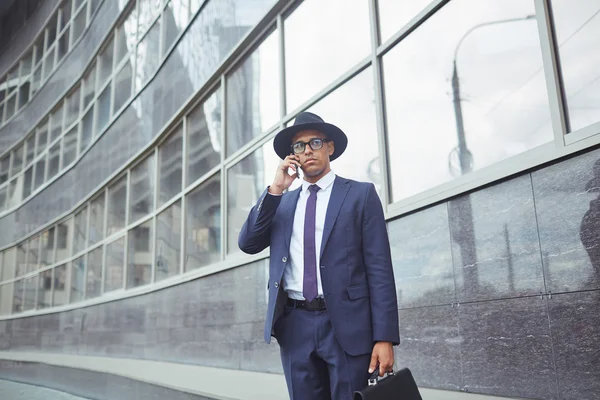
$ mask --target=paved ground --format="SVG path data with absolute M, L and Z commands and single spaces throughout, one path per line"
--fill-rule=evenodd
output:
M 83 398 L 50 389 L 3 380 L 0 380 L 0 399 L 5 400 L 79 400 Z

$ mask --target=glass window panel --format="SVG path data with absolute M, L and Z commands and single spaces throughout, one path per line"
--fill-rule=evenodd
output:
M 34 159 L 36 154 L 35 149 L 36 137 L 35 132 L 33 132 L 27 137 L 26 144 L 26 165 L 30 164 L 33 160 Z
M 67 303 L 67 292 L 66 288 L 67 274 L 67 265 L 63 264 L 55 268 L 54 273 L 53 296 L 53 306 L 58 306 L 63 305 Z
M 600 56 L 596 50 L 600 44 L 600 1 L 578 0 L 569 1 L 561 0 L 552 0 L 552 7 L 561 64 L 561 68 L 571 131 L 577 130 L 600 121 L 600 81 L 599 77 L 600 63 Z
M 58 224 L 57 229 L 57 240 L 56 251 L 57 261 L 61 261 L 71 256 L 72 252 L 73 240 L 73 218 L 70 218 Z
M 21 203 L 22 197 L 22 185 L 24 181 L 24 175 L 21 175 L 14 179 L 10 182 L 8 198 L 8 207 L 11 208 L 16 206 Z
M 51 227 L 50 229 L 41 234 L 40 253 L 40 264 L 45 266 L 53 264 L 55 259 L 54 260 L 55 249 L 54 251 L 55 243 L 55 228 Z
M 54 110 L 51 115 L 50 124 L 50 140 L 53 141 L 57 139 L 61 135 L 62 131 L 63 121 L 64 107 L 62 102 L 59 107 Z
M 46 28 L 47 34 L 47 48 L 48 48 L 53 44 L 56 39 L 57 33 L 57 14 L 59 13 L 55 13 L 51 18 L 48 24 L 47 25 L 47 30 Z
M 9 176 L 10 158 L 10 154 L 6 154 L 0 161 L 0 184 L 5 182 L 8 180 Z
M 114 108 L 114 113 L 120 110 L 127 101 L 131 96 L 132 86 L 132 68 L 130 63 L 126 63 L 120 72 L 116 75 L 115 80 Z
M 37 300 L 37 308 L 42 309 L 47 308 L 52 306 L 52 296 L 53 274 L 53 269 L 52 269 L 41 272 L 39 276 Z
M 0 188 L 0 211 L 2 211 L 6 209 L 7 199 L 8 186 L 3 186 L 5 187 Z
M 182 127 L 180 124 L 166 141 L 159 146 L 159 169 L 160 173 L 159 188 L 159 206 L 166 202 L 182 191 Z
M 102 0 L 90 0 L 90 14 L 92 14 L 95 12 L 99 5 Z
M 84 93 L 83 108 L 87 107 L 93 99 L 95 94 L 96 67 L 94 65 L 87 73 L 84 77 L 84 81 L 83 85 L 84 89 Z
M 198 11 L 205 0 L 190 0 L 190 13 L 191 15 L 195 15 L 197 11 Z
M 81 301 L 84 299 L 85 259 L 84 255 L 74 260 L 71 264 L 71 270 L 70 274 L 71 278 L 70 299 L 70 303 Z
M 30 87 L 30 83 L 28 82 L 23 82 L 19 87 L 19 98 L 18 102 L 17 109 L 21 109 L 28 101 L 29 99 Z
M 4 104 L 1 100 L 0 103 L 0 124 L 2 124 L 4 120 L 2 119 L 4 118 L 5 102 Z
M 108 211 L 107 234 L 109 236 L 117 232 L 125 227 L 126 215 L 126 206 L 127 184 L 126 176 L 124 176 L 114 184 L 108 188 Z
M 129 224 L 147 215 L 154 210 L 155 176 L 156 176 L 155 165 L 155 157 L 152 155 L 131 170 L 130 205 Z
M 87 244 L 87 230 L 88 208 L 86 207 L 76 214 L 75 217 L 74 233 L 75 237 L 73 255 L 78 254 L 86 248 Z
M 101 295 L 102 277 L 103 248 L 102 246 L 101 246 L 88 254 L 87 265 L 87 278 L 86 299 L 97 297 Z
M 80 146 L 80 153 L 82 153 L 90 144 L 93 137 L 93 125 L 94 111 L 94 107 L 90 107 L 85 115 L 82 120 L 82 124 Z
M 457 0 L 447 4 L 383 57 L 386 108 L 393 201 L 401 200 L 451 180 L 455 177 L 490 165 L 540 145 L 553 139 L 537 24 L 535 19 L 526 17 L 535 14 L 533 1 L 509 0 L 488 0 L 483 3 L 477 0 Z M 465 125 L 458 124 L 455 117 L 459 112 Z M 454 64 L 458 74 L 452 79 Z
M 4 281 L 15 278 L 16 258 L 16 254 L 17 250 L 14 246 L 9 249 L 4 251 L 3 258 L 3 265 L 2 269 L 1 280 Z
M 34 191 L 36 190 L 44 184 L 45 180 L 45 172 L 47 154 L 43 154 L 45 155 L 37 161 L 36 164 L 35 172 Z
M 221 142 L 221 110 L 222 100 L 220 88 L 205 101 L 199 105 L 188 115 L 187 124 L 187 183 L 188 185 L 194 182 L 219 164 L 220 160 Z
M 227 83 L 227 155 L 231 155 L 254 138 L 258 137 L 278 121 L 280 114 L 280 101 L 278 36 L 277 32 L 273 32 L 228 78 Z
M 68 24 L 71 17 L 71 15 L 72 5 L 71 0 L 66 0 L 61 7 L 62 13 L 61 17 L 60 30 L 64 29 L 67 25 Z
M 29 240 L 27 246 L 27 272 L 31 272 L 36 271 L 39 267 L 39 249 L 40 243 L 39 236 L 35 236 L 35 237 Z
M 13 310 L 13 313 L 18 313 L 22 312 L 23 302 L 23 295 L 24 281 L 22 278 L 21 280 L 15 281 L 14 284 Z
M 163 16 L 173 21 L 176 28 L 178 29 L 178 33 L 180 32 L 188 25 L 191 18 L 189 7 L 188 5 L 189 1 L 187 0 L 170 0 Z M 165 23 L 169 24 L 172 23 L 168 21 Z
M 148 33 L 137 46 L 136 57 L 135 91 L 138 92 L 147 81 L 154 73 L 158 67 L 160 58 L 159 49 L 160 21 L 157 21 L 153 26 Z
M 108 85 L 100 95 L 96 104 L 97 112 L 96 130 L 96 134 L 100 133 L 108 123 L 110 119 L 110 114 L 111 90 L 112 82 L 108 84 Z
M 169 4 L 162 16 L 163 34 L 162 55 L 164 56 L 174 43 L 179 35 L 187 25 L 187 21 L 177 21 L 175 17 L 172 3 Z
M 139 32 L 143 34 L 148 28 L 161 11 L 161 0 L 141 0 L 138 2 L 139 12 Z
M 69 51 L 70 47 L 69 40 L 69 29 L 67 29 L 61 36 L 58 42 L 57 47 L 57 62 L 60 62 Z
M 74 0 L 73 3 L 73 10 L 75 11 L 79 10 L 82 5 L 85 1 L 86 0 Z
M 11 177 L 15 176 L 17 174 L 22 170 L 24 153 L 24 145 L 19 145 L 13 153 L 12 158 L 12 162 Z
M 0 286 L 0 315 L 10 315 L 12 308 L 12 303 L 14 295 L 14 283 L 5 284 Z
M 62 156 L 63 162 L 62 167 L 65 168 L 71 164 L 76 159 L 77 155 L 77 126 L 75 126 L 64 136 L 63 141 L 63 158 Z
M 35 65 L 41 65 L 43 59 L 44 53 L 44 46 L 45 34 L 42 32 L 38 38 L 35 43 Z
M 159 281 L 175 275 L 179 274 L 180 268 L 181 232 L 181 211 L 180 200 L 158 215 L 157 220 L 156 255 L 156 262 L 155 281 Z
M 5 103 L 5 117 L 4 121 L 8 120 L 10 118 L 14 115 L 15 111 L 16 101 L 16 95 L 13 95 L 7 99 Z
M 288 112 L 293 110 L 360 61 L 370 54 L 369 1 L 348 2 L 344 0 L 331 0 L 324 2 L 317 0 L 308 0 L 301 3 L 285 21 L 285 44 L 286 94 Z M 344 10 L 344 17 L 340 19 L 340 10 Z
M 123 60 L 128 53 L 134 48 L 137 41 L 136 22 L 137 15 L 135 7 L 132 7 L 123 23 L 117 27 L 115 43 L 116 57 L 116 64 Z
M 185 271 L 187 271 L 211 264 L 220 260 L 221 246 L 221 228 L 220 221 L 221 215 L 220 192 L 220 175 L 217 174 L 190 193 L 186 198 L 186 244 Z
M 23 192 L 23 199 L 27 198 L 31 193 L 32 192 L 33 176 L 33 165 L 26 170 L 24 175 Z
M 35 309 L 36 303 L 36 289 L 38 278 L 37 274 L 35 276 L 24 279 L 24 292 L 23 311 L 26 311 Z
M 79 38 L 82 34 L 86 26 L 86 11 L 87 11 L 84 7 L 77 15 L 74 20 L 73 23 L 72 32 L 73 30 L 73 35 L 72 42 L 75 43 Z
M 30 81 L 31 77 L 30 76 L 32 70 L 33 64 L 33 51 L 29 50 L 23 58 L 20 67 L 20 81 L 21 83 Z
M 44 63 L 42 80 L 43 80 L 47 79 L 53 70 L 54 69 L 55 55 L 55 50 L 56 46 L 54 46 L 46 54 Z
M 151 283 L 152 261 L 153 252 L 152 245 L 152 225 L 153 221 L 149 220 L 143 224 L 129 231 L 128 245 L 129 247 L 128 253 L 127 284 L 128 288 L 145 285 Z
M 383 43 L 397 32 L 427 6 L 431 3 L 431 0 L 378 0 L 377 4 L 379 5 L 379 24 L 381 40 L 381 43 Z
M 37 142 L 37 146 L 35 152 L 36 156 L 40 154 L 45 151 L 47 145 L 48 139 L 48 121 L 46 118 L 37 128 L 36 132 Z
M 107 245 L 106 256 L 106 261 L 105 284 L 104 291 L 105 293 L 123 288 L 123 284 L 125 257 L 124 252 L 125 242 L 125 238 L 123 237 Z
M 56 176 L 60 170 L 60 158 L 61 154 L 60 149 L 60 142 L 56 143 L 50 150 L 49 155 L 47 178 L 49 180 Z
M 80 87 L 78 86 L 75 91 L 72 92 L 67 99 L 67 105 L 65 117 L 65 126 L 68 127 L 79 117 L 80 109 Z
M 259 197 L 268 185 L 272 183 L 274 172 L 279 164 L 280 160 L 274 153 L 273 148 L 273 141 L 271 140 L 248 156 L 243 159 L 234 166 L 228 170 L 228 206 L 227 213 L 228 228 L 227 232 L 228 238 L 228 242 L 227 249 L 228 253 L 240 252 L 237 242 L 240 230 L 244 223 L 250 210 L 256 203 Z M 301 181 L 298 180 L 291 189 L 297 188 Z
M 12 68 L 12 69 L 7 75 L 7 89 L 9 93 L 13 92 L 18 87 L 19 79 L 19 66 L 17 65 Z
M 101 87 L 112 74 L 113 62 L 114 41 L 115 40 L 111 39 L 107 46 L 103 50 L 100 54 L 99 59 L 99 84 Z
M 93 200 L 90 204 L 90 216 L 89 235 L 88 235 L 90 246 L 98 242 L 104 238 L 104 231 L 105 209 L 105 195 L 103 191 L 102 194 Z

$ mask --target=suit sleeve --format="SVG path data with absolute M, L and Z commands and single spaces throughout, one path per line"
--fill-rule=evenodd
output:
M 241 250 L 248 254 L 255 254 L 260 252 L 270 245 L 270 230 L 271 224 L 281 200 L 282 196 L 277 196 L 269 194 L 267 188 L 260 197 L 256 205 L 251 210 L 247 219 L 241 229 L 238 239 L 238 245 Z
M 395 345 L 400 343 L 397 299 L 388 234 L 382 206 L 373 184 L 370 183 L 366 197 L 363 214 L 363 230 L 362 234 L 363 254 L 368 282 L 371 301 L 372 328 L 374 341 L 384 341 L 391 342 Z

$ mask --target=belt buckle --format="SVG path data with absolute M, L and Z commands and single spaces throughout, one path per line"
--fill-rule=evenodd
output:
M 306 309 L 312 311 L 319 311 L 323 309 L 324 308 L 323 306 L 324 302 L 322 298 L 315 298 L 309 302 L 306 302 Z

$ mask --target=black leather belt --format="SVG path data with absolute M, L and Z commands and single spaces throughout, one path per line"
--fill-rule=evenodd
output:
M 311 301 L 301 300 L 297 300 L 289 298 L 287 300 L 287 305 L 291 307 L 296 308 L 312 311 L 320 311 L 326 309 L 326 304 L 324 298 L 316 298 Z

